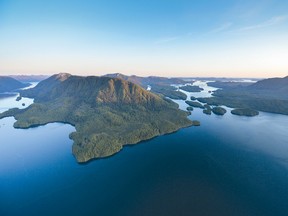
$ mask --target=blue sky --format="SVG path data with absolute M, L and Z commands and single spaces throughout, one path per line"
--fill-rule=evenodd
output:
M 118 72 L 127 74 L 171 76 L 261 77 L 288 76 L 288 1 L 278 0 L 179 0 L 140 0 L 136 1 L 128 0 L 61 0 L 0 0 L 0 74 L 51 74 L 61 72 L 67 72 L 83 75 L 90 74 L 99 75 L 107 73 Z

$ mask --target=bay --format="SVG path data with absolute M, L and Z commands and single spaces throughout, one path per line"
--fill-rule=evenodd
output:
M 14 118 L 7 118 L 0 120 L 0 215 L 138 215 L 271 215 L 288 215 L 288 208 L 287 204 L 288 196 L 288 116 L 272 114 L 261 112 L 259 116 L 253 118 L 234 116 L 227 112 L 225 116 L 204 115 L 201 109 L 195 109 L 189 118 L 201 121 L 201 126 L 182 129 L 175 133 L 154 138 L 136 145 L 126 147 L 119 153 L 109 158 L 94 160 L 85 164 L 78 164 L 73 156 L 71 151 L 72 141 L 68 137 L 69 133 L 75 130 L 72 126 L 58 123 L 54 123 L 39 127 L 23 130 L 13 128 Z M 183 110 L 187 106 L 184 101 L 177 101 Z M 7 99 L 0 108 L 10 107 Z

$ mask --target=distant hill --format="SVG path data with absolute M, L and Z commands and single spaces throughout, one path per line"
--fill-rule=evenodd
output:
M 20 82 L 10 77 L 6 76 L 0 76 L 0 93 L 7 92 L 15 91 L 15 90 L 29 86 L 30 84 Z
M 107 74 L 103 76 L 107 77 L 118 78 L 128 81 L 129 81 L 142 86 L 142 87 L 147 88 L 147 85 L 164 85 L 179 84 L 183 84 L 188 83 L 182 79 L 178 78 L 174 78 L 160 77 L 154 76 L 142 77 L 134 75 L 128 76 L 120 73 L 116 73 L 114 74 Z
M 48 78 L 50 76 L 44 75 L 9 75 L 9 77 L 11 77 L 19 81 L 24 82 L 39 82 L 43 80 Z
M 261 111 L 276 113 L 288 115 L 288 76 L 283 78 L 272 78 L 261 80 L 253 84 L 246 86 L 236 86 L 228 88 L 223 88 L 222 90 L 218 90 L 212 95 L 216 96 L 212 98 L 199 98 L 200 101 L 203 102 L 216 105 L 224 105 L 235 108 L 244 108 L 253 109 Z
M 252 85 L 247 88 L 251 91 L 270 91 L 274 93 L 281 94 L 280 96 L 282 97 L 282 96 L 286 98 L 287 97 L 288 99 L 288 76 L 287 76 L 283 78 L 274 78 L 266 79 L 259 81 Z
M 39 83 L 35 88 L 27 90 L 21 92 L 21 96 L 30 97 L 34 98 L 35 103 L 24 110 L 16 109 L 12 109 L 0 115 L 0 119 L 6 116 L 14 116 L 16 120 L 14 127 L 19 128 L 28 128 L 46 124 L 52 122 L 64 122 L 75 126 L 77 132 L 70 133 L 70 138 L 74 140 L 73 148 L 73 152 L 78 162 L 85 162 L 94 158 L 99 158 L 109 156 L 114 154 L 122 149 L 123 145 L 132 144 L 163 134 L 174 132 L 181 128 L 192 125 L 192 123 L 187 117 L 187 112 L 179 110 L 177 105 L 171 101 L 167 100 L 144 89 L 140 86 L 122 79 L 106 77 L 100 77 L 90 76 L 86 77 L 74 76 L 67 74 L 57 74 Z

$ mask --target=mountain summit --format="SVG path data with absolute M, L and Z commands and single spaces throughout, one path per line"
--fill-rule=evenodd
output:
M 127 104 L 134 105 L 153 106 L 153 108 L 166 105 L 167 101 L 163 99 L 159 96 L 150 92 L 135 84 L 122 79 L 106 77 L 102 77 L 90 76 L 86 77 L 76 76 L 57 74 L 41 82 L 34 88 L 22 92 L 22 96 L 35 98 L 35 102 L 43 102 L 63 98 L 73 98 L 73 103 L 84 101 L 92 106 L 98 106 L 102 104 L 111 105 L 116 105 L 114 104 L 122 105 Z

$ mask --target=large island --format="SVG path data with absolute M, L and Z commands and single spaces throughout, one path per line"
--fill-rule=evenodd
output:
M 21 92 L 21 97 L 27 97 L 34 98 L 34 103 L 25 109 L 12 109 L 0 114 L 0 118 L 12 116 L 17 120 L 14 125 L 15 128 L 29 128 L 53 122 L 61 122 L 68 123 L 75 126 L 76 132 L 70 133 L 70 138 L 74 141 L 73 148 L 73 152 L 78 162 L 86 162 L 92 159 L 106 157 L 112 155 L 121 150 L 124 145 L 137 143 L 154 137 L 160 135 L 174 132 L 181 128 L 189 126 L 193 124 L 187 117 L 188 113 L 184 111 L 179 110 L 177 104 L 156 94 L 150 92 L 135 84 L 122 79 L 107 77 L 99 77 L 91 76 L 87 77 L 73 76 L 69 74 L 57 74 L 39 83 L 35 88 L 26 90 Z

